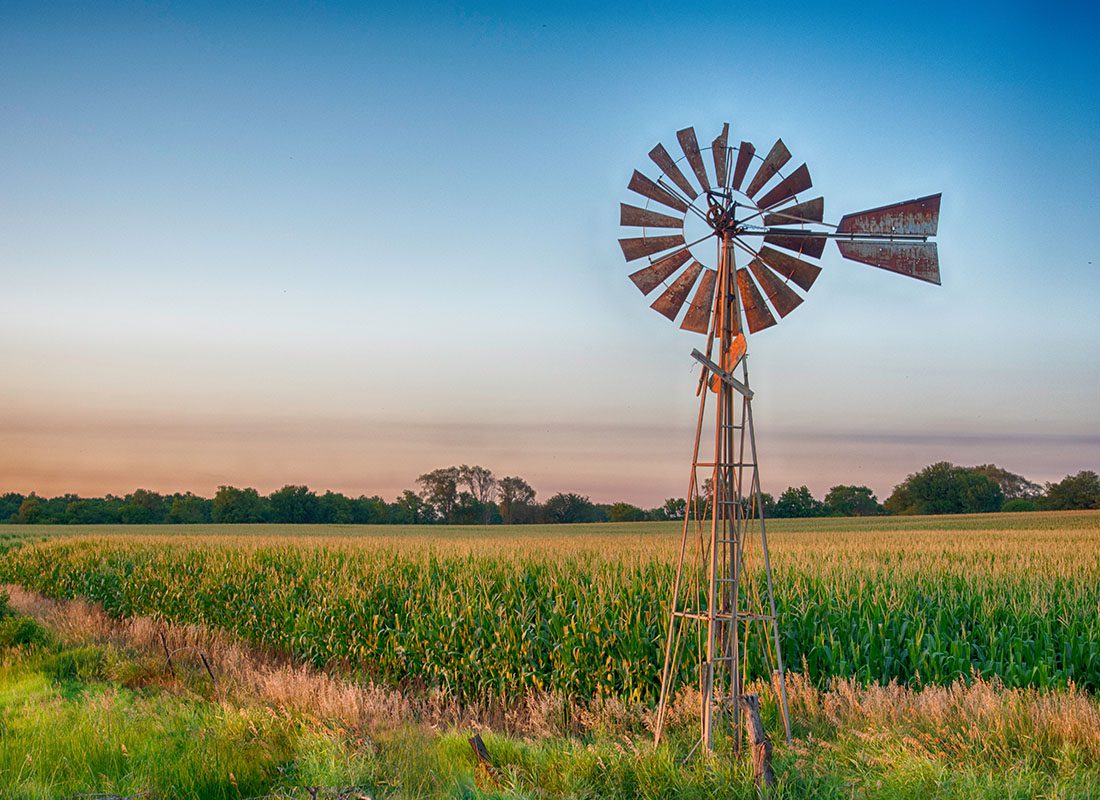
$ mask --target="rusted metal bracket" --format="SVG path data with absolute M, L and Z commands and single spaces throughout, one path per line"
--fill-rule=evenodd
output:
M 747 399 L 751 400 L 754 394 L 750 389 L 716 364 L 696 349 L 693 349 L 691 355 L 705 367 L 721 380 L 725 382 L 741 394 Z

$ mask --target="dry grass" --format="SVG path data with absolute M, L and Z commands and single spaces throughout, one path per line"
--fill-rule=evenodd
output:
M 374 686 L 362 686 L 341 680 L 305 666 L 294 664 L 282 656 L 248 647 L 227 633 L 196 625 L 168 625 L 146 617 L 121 620 L 112 619 L 97 606 L 82 600 L 54 601 L 11 584 L 2 588 L 9 594 L 11 607 L 20 614 L 30 616 L 51 630 L 66 645 L 107 644 L 163 659 L 165 642 L 174 662 L 201 670 L 200 652 L 206 655 L 217 680 L 219 693 L 234 695 L 235 699 L 249 699 L 324 721 L 374 731 L 404 724 L 416 716 L 440 724 L 457 720 L 457 707 L 429 699 L 416 708 L 397 691 Z

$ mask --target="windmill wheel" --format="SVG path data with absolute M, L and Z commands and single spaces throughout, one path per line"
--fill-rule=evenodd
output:
M 676 159 L 659 143 L 648 154 L 661 173 L 655 181 L 636 169 L 627 187 L 645 200 L 644 205 L 620 204 L 620 225 L 641 231 L 641 235 L 618 240 L 628 263 L 646 258 L 648 263 L 629 277 L 646 296 L 664 287 L 650 306 L 673 321 L 679 318 L 683 329 L 706 334 L 711 331 L 717 270 L 705 254 L 707 240 L 716 237 L 730 243 L 741 266 L 736 271 L 736 287 L 749 333 L 771 327 L 800 305 L 822 270 L 818 264 L 828 239 L 836 239 L 842 257 L 939 284 L 937 245 L 926 240 L 937 232 L 940 194 L 847 215 L 836 225 L 824 222 L 824 197 L 803 198 L 813 185 L 806 163 L 787 171 L 792 154 L 780 138 L 763 157 L 747 140 L 731 147 L 727 122 L 708 148 L 700 148 L 694 128 L 686 128 L 676 133 L 682 156 Z

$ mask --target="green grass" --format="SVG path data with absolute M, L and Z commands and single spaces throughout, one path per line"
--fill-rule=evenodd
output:
M 684 742 L 654 750 L 645 738 L 600 736 L 522 740 L 489 733 L 484 738 L 500 773 L 494 779 L 477 770 L 467 741 L 468 731 L 435 731 L 410 725 L 380 736 L 333 726 L 254 703 L 201 697 L 163 675 L 165 686 L 129 687 L 117 677 L 137 671 L 133 655 L 106 647 L 90 658 L 91 645 L 72 647 L 48 644 L 0 649 L 0 795 L 9 800 L 43 800 L 89 793 L 136 795 L 177 800 L 241 800 L 272 795 L 306 798 L 306 786 L 354 787 L 375 798 L 685 798 L 756 798 L 748 763 L 723 749 L 715 760 L 683 763 Z M 936 729 L 935 719 L 903 720 L 871 730 L 849 719 L 836 723 L 823 715 L 801 722 L 795 750 L 777 746 L 775 766 L 780 782 L 774 798 L 1030 798 L 1096 798 L 1100 764 L 1063 740 L 1047 753 L 1040 740 L 998 750 L 998 735 L 957 738 L 950 729 Z M 99 664 L 82 675 L 58 667 L 59 663 Z

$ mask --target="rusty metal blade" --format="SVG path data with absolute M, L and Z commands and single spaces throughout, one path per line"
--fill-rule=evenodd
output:
M 725 354 L 723 361 L 721 365 L 727 373 L 732 373 L 735 367 L 739 364 L 747 349 L 747 342 L 745 336 L 739 332 L 735 336 Z
M 668 235 L 664 236 L 644 237 L 618 239 L 625 257 L 628 262 L 672 248 L 685 245 L 685 241 L 683 235 Z
M 879 242 L 860 240 L 853 241 L 836 240 L 842 257 L 939 285 L 940 280 L 937 245 L 932 242 Z
M 700 184 L 704 190 L 710 190 L 710 184 L 701 155 L 694 128 L 688 127 L 676 133 L 682 149 Z
M 662 144 L 658 143 L 649 153 L 650 158 L 662 171 L 689 199 L 694 200 L 698 195 L 697 191 L 676 164 Z
M 791 155 L 782 140 L 778 139 L 764 160 L 745 192 L 750 197 L 754 197 L 763 187 L 790 159 Z
M 802 299 L 774 272 L 759 258 L 754 258 L 749 264 L 749 268 L 771 303 L 779 313 L 780 317 L 784 317 L 802 303 Z
M 711 150 L 714 163 L 717 182 L 720 188 L 726 186 L 727 172 L 728 141 L 729 123 L 723 123 L 722 132 L 713 140 Z
M 731 183 L 733 190 L 740 190 L 744 178 L 750 165 L 755 152 L 754 145 L 746 141 L 742 141 L 738 149 L 738 154 Z
M 707 334 L 713 305 L 713 297 L 717 272 L 711 269 L 704 269 L 696 291 L 680 327 L 685 330 Z
M 777 205 L 801 192 L 808 190 L 812 185 L 807 165 L 804 163 L 769 191 L 761 198 L 755 202 L 761 208 L 770 208 Z
M 663 257 L 643 268 L 631 274 L 630 278 L 644 295 L 647 295 L 687 262 L 691 256 L 690 252 L 685 248 Z
M 673 321 L 681 309 L 692 287 L 703 268 L 697 261 L 693 261 L 683 273 L 651 304 L 652 308 Z
M 632 273 L 629 277 L 642 292 L 647 295 L 684 265 L 692 256 L 686 248 L 674 252 L 661 258 L 642 269 Z
M 767 226 L 791 224 L 808 221 L 822 222 L 823 218 L 824 204 L 822 196 L 789 207 L 773 211 L 765 215 L 762 223 Z
M 774 228 L 771 233 L 765 235 L 763 242 L 787 249 L 799 254 L 818 258 L 822 256 L 827 241 L 825 237 L 808 235 L 808 232 L 797 229 Z
M 720 365 L 728 374 L 732 374 L 734 370 L 738 365 L 745 354 L 747 349 L 747 342 L 743 333 L 738 332 L 731 341 L 730 345 L 722 357 Z M 716 375 L 713 375 L 710 380 L 710 386 L 711 390 L 717 392 L 722 380 Z
M 821 271 L 820 267 L 766 246 L 759 250 L 759 257 L 772 269 L 784 277 L 789 279 L 805 291 L 809 290 Z
M 621 203 L 620 225 L 637 227 L 672 228 L 682 228 L 683 222 L 682 218 L 670 216 L 653 211 Z
M 646 197 L 683 213 L 687 212 L 688 206 L 679 198 L 654 182 L 636 169 L 627 188 Z
M 746 269 L 742 268 L 737 271 L 737 282 L 747 324 L 751 334 L 776 324 L 776 320 L 768 308 L 761 294 Z
M 837 229 L 837 233 L 889 234 L 900 234 L 933 236 L 937 233 L 941 194 L 929 196 L 884 206 L 843 216 Z

